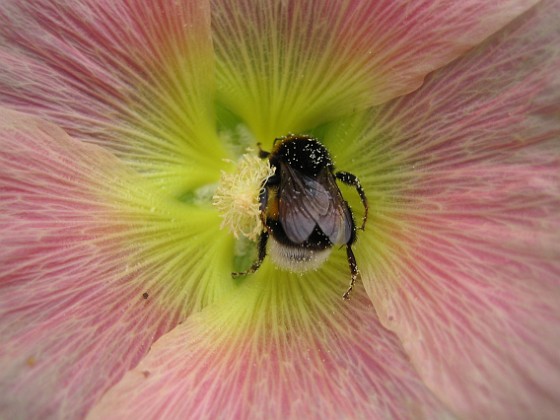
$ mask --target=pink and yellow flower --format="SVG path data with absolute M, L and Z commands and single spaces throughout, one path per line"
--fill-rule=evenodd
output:
M 470 418 L 554 418 L 560 410 L 560 60 L 559 1 L 391 1 L 111 0 L 6 0 L 0 12 L 0 416 L 4 418 L 260 418 L 433 418 L 451 416 Z M 231 272 L 246 266 L 252 257 L 222 225 L 212 198 L 221 173 L 234 171 L 234 160 L 257 141 L 269 146 L 274 138 L 289 132 L 313 133 L 327 145 L 338 167 L 358 175 L 370 201 L 370 218 L 354 249 L 363 278 L 349 303 L 340 299 L 349 277 L 344 253 L 336 250 L 322 269 L 301 275 L 280 271 L 267 260 L 257 273 L 242 280 L 232 279 Z M 359 198 L 349 190 L 345 194 L 360 216 Z

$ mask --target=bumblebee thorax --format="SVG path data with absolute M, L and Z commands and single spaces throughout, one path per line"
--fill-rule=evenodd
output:
M 294 135 L 280 138 L 276 141 L 270 157 L 271 165 L 278 167 L 280 162 L 284 163 L 306 175 L 315 177 L 325 168 L 329 168 L 333 166 L 330 156 L 326 148 L 317 140 L 308 136 Z

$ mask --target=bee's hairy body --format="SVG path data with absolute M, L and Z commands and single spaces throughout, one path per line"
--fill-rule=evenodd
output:
M 345 245 L 351 274 L 350 286 L 343 296 L 347 300 L 359 273 L 351 246 L 356 240 L 356 227 L 350 207 L 343 198 L 335 179 L 356 187 L 364 205 L 365 211 L 362 228 L 365 224 L 368 209 L 367 200 L 358 180 L 354 175 L 344 172 L 334 172 L 334 166 L 327 150 L 318 140 L 306 135 L 290 135 L 276 139 L 271 153 L 260 150 L 260 158 L 267 158 L 276 171 L 266 182 L 260 196 L 261 216 L 266 229 L 261 235 L 259 242 L 259 258 L 248 271 L 233 275 L 241 275 L 254 272 L 259 268 L 267 253 L 267 243 L 270 242 L 269 254 L 276 265 L 294 272 L 302 272 L 318 268 L 328 257 L 334 245 Z

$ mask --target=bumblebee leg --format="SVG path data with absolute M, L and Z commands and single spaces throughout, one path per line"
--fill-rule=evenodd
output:
M 265 184 L 261 190 L 259 196 L 259 204 L 260 216 L 261 220 L 263 223 L 263 225 L 266 225 L 266 222 L 264 218 L 269 195 L 267 186 Z
M 345 172 L 336 172 L 335 177 L 345 184 L 355 187 L 360 197 L 365 210 L 364 215 L 360 229 L 364 230 L 368 215 L 369 208 L 367 199 L 364 191 L 357 177 L 351 173 Z
M 348 300 L 352 291 L 356 281 L 360 275 L 357 267 L 356 260 L 354 255 L 350 244 L 346 245 L 347 255 L 347 261 L 348 261 L 351 273 L 351 279 L 350 284 L 346 292 L 342 296 L 344 300 Z
M 261 235 L 259 239 L 258 252 L 258 258 L 252 265 L 248 270 L 241 272 L 232 272 L 232 277 L 237 277 L 247 275 L 256 272 L 262 263 L 266 255 L 266 248 L 268 237 L 269 236 L 268 231 L 264 231 Z

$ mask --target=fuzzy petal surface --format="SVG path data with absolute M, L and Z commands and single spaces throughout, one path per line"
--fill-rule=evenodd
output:
M 190 318 L 154 345 L 148 356 L 117 385 L 109 391 L 91 413 L 89 418 L 303 418 L 368 418 L 383 419 L 406 418 L 435 418 L 449 414 L 419 379 L 401 348 L 397 338 L 381 326 L 362 287 L 349 304 L 339 298 L 348 272 L 334 268 L 304 277 L 282 274 L 266 262 L 264 267 L 229 300 L 207 308 Z M 344 263 L 339 259 L 339 269 Z
M 227 250 L 231 249 L 231 240 L 218 230 L 219 218 L 210 206 L 203 208 L 167 200 L 145 186 L 145 180 L 104 149 L 71 138 L 60 128 L 37 118 L 2 109 L 0 113 L 0 268 L 0 335 L 2 342 L 0 349 L 0 418 L 81 418 L 103 392 L 139 361 L 156 339 L 194 311 L 218 299 L 233 287 Z
M 288 1 L 214 0 L 212 4 L 212 27 L 217 59 L 218 98 L 226 107 L 243 120 L 262 142 L 292 132 L 299 132 L 336 118 L 380 104 L 418 88 L 428 73 L 448 63 L 480 42 L 537 2 L 532 0 L 508 1 L 462 1 L 456 2 L 432 0 L 406 1 L 335 0 Z
M 6 106 L 40 116 L 59 125 L 73 137 L 97 144 L 110 150 L 163 189 L 179 194 L 187 189 L 215 180 L 224 154 L 214 128 L 214 78 L 209 6 L 206 1 L 128 0 L 83 0 L 70 2 L 63 0 L 4 1 L 0 13 L 0 101 Z
M 342 134 L 362 138 L 353 145 L 334 140 L 332 149 L 341 164 L 353 164 L 370 199 L 372 216 L 356 247 L 356 257 L 361 266 L 364 282 L 383 325 L 397 333 L 417 370 L 432 390 L 465 418 L 556 418 L 560 409 L 560 200 L 560 54 L 559 1 L 546 1 L 460 60 L 430 76 L 422 88 L 363 117 L 371 124 L 363 133 L 352 132 L 353 122 L 340 129 Z

